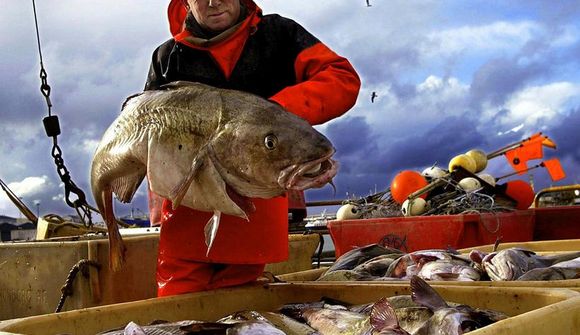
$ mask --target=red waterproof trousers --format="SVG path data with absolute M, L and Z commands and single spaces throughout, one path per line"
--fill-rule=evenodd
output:
M 239 285 L 255 281 L 263 272 L 265 264 L 226 264 L 208 263 L 192 261 L 176 258 L 165 255 L 161 255 L 158 259 L 157 277 L 158 291 L 158 296 L 168 296 L 208 290 Z

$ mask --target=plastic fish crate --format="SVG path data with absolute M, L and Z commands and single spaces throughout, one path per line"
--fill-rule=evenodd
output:
M 573 239 L 580 239 L 580 206 L 559 206 L 555 207 L 534 208 L 535 222 L 536 222 L 533 237 L 534 240 L 550 240 Z
M 119 272 L 111 272 L 108 267 L 108 241 L 102 237 L 79 241 L 44 241 L 0 244 L 0 268 L 2 272 L 0 279 L 0 320 L 50 313 L 55 311 L 61 296 L 61 288 L 64 284 L 71 269 L 81 260 L 89 260 L 100 264 L 100 269 L 89 267 L 87 278 L 79 272 L 74 279 L 72 289 L 73 295 L 67 297 L 62 309 L 63 311 L 95 306 L 146 299 L 156 296 L 155 272 L 158 241 L 158 235 L 124 237 L 127 248 L 126 258 L 128 264 Z
M 520 287 L 543 288 L 562 288 L 580 291 L 580 279 L 570 279 L 568 280 L 534 281 L 426 281 L 431 285 L 443 285 L 469 287 L 492 287 L 515 288 Z M 316 282 L 317 279 L 324 274 L 327 268 L 322 269 L 315 269 L 277 276 L 281 280 L 294 283 L 303 282 Z M 370 285 L 399 285 L 410 282 L 408 281 L 321 281 L 316 283 L 325 283 L 331 285 L 341 285 L 347 283 L 356 283 Z
M 580 279 L 571 279 L 567 280 L 537 281 L 479 281 L 473 282 L 467 281 L 463 282 L 455 281 L 428 281 L 429 284 L 438 285 L 449 285 L 479 287 L 514 287 L 565 288 L 580 291 Z M 556 253 L 564 253 L 576 251 L 580 251 L 580 239 L 573 239 L 571 240 L 543 241 L 521 242 L 503 243 L 499 244 L 498 250 L 519 247 L 534 251 L 544 255 L 548 255 Z M 286 274 L 277 277 L 280 279 L 289 282 L 312 282 L 317 280 L 329 267 L 309 270 Z M 467 254 L 472 250 L 476 249 L 485 252 L 492 252 L 494 245 L 490 243 L 489 245 L 477 246 L 469 248 L 459 249 L 460 253 Z M 385 281 L 380 283 L 384 285 L 399 284 L 403 282 L 393 282 Z M 373 285 L 377 285 L 377 281 L 361 281 L 357 283 L 365 283 Z M 331 284 L 334 282 L 324 282 Z
M 354 248 L 374 243 L 378 243 L 399 249 L 405 252 L 437 248 L 444 249 L 449 247 L 457 249 L 486 244 L 494 243 L 500 236 L 504 242 L 529 241 L 533 239 L 534 223 L 534 213 L 531 209 L 506 213 L 497 213 L 401 217 L 336 221 L 330 221 L 327 225 L 335 247 L 335 253 L 337 258 Z
M 569 239 L 565 240 L 558 240 L 536 241 L 522 242 L 500 243 L 498 246 L 498 250 L 502 250 L 517 247 L 522 248 L 541 253 L 546 253 L 580 251 L 580 239 Z M 489 244 L 485 245 L 477 246 L 457 250 L 462 253 L 468 253 L 472 250 L 476 249 L 480 251 L 487 252 L 492 252 L 495 244 Z
M 313 284 L 274 284 L 256 285 L 210 291 L 92 308 L 47 315 L 31 317 L 0 322 L 0 331 L 23 334 L 92 334 L 124 326 L 131 321 L 144 325 L 156 320 L 176 321 L 181 320 L 200 320 L 213 321 L 237 311 L 246 310 L 273 310 L 286 303 L 317 301 L 324 297 L 328 297 L 354 304 L 373 302 L 383 297 L 406 294 L 410 294 L 409 285 L 369 285 L 351 284 L 339 285 Z M 446 300 L 470 305 L 475 307 L 493 309 L 506 313 L 510 318 L 472 332 L 473 335 L 494 334 L 534 335 L 539 334 L 578 334 L 580 322 L 580 294 L 570 290 L 558 289 L 510 288 L 489 288 L 485 290 L 478 288 L 450 286 L 434 286 L 440 295 Z
M 127 250 L 125 267 L 120 272 L 111 272 L 108 267 L 108 240 L 103 237 L 77 241 L 42 241 L 18 243 L 0 243 L 0 269 L 3 273 L 0 277 L 0 320 L 17 318 L 54 312 L 61 297 L 61 288 L 64 284 L 71 269 L 81 260 L 88 260 L 96 262 L 101 265 L 99 270 L 91 266 L 87 277 L 78 273 L 73 282 L 73 296 L 68 296 L 61 311 L 153 298 L 157 296 L 157 287 L 155 279 L 159 234 L 151 234 L 142 236 L 125 236 L 124 239 Z M 289 239 L 289 257 L 287 261 L 267 265 L 265 270 L 277 275 L 285 273 L 291 273 L 312 268 L 312 257 L 319 243 L 319 235 L 290 234 Z
M 283 262 L 267 264 L 264 271 L 270 272 L 276 275 L 291 273 L 312 269 L 312 258 L 320 242 L 320 237 L 316 234 L 310 234 L 306 235 L 302 234 L 289 234 L 289 259 Z

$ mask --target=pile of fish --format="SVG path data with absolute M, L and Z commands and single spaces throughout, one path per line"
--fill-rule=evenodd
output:
M 422 250 L 409 253 L 404 253 L 400 250 L 382 246 L 378 244 L 372 244 L 362 247 L 353 249 L 338 258 L 335 263 L 322 274 L 318 281 L 387 281 L 408 280 L 414 276 L 427 280 L 446 281 L 516 281 L 564 280 L 580 278 L 580 252 L 559 253 L 547 256 L 539 255 L 532 251 L 519 248 L 512 248 L 486 253 L 475 249 L 468 254 L 460 254 L 456 251 L 450 250 Z
M 474 308 L 466 305 L 447 302 L 421 278 L 413 276 L 410 281 L 411 295 L 384 297 L 375 302 L 362 305 L 351 305 L 327 299 L 318 302 L 304 303 L 295 303 L 284 305 L 275 312 L 243 311 L 234 313 L 215 322 L 187 321 L 140 326 L 132 322 L 122 329 L 101 333 L 109 335 L 132 334 L 136 335 L 153 334 L 246 334 L 250 335 L 265 334 L 318 335 L 358 334 L 362 335 L 415 334 L 461 334 L 481 328 L 508 317 L 503 313 L 491 310 Z

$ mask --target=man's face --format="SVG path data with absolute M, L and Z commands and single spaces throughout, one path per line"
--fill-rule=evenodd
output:
M 240 0 L 187 0 L 192 13 L 199 24 L 205 29 L 213 31 L 223 31 L 234 25 L 237 21 L 240 14 Z

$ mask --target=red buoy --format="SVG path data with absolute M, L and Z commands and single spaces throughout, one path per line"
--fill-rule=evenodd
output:
M 407 198 L 410 194 L 422 188 L 428 184 L 427 181 L 423 175 L 416 171 L 408 170 L 404 170 L 395 176 L 392 181 L 390 189 L 392 197 L 397 203 L 402 204 Z M 424 199 L 425 199 L 427 195 L 426 193 L 419 196 Z
M 521 210 L 528 209 L 534 201 L 535 194 L 531 186 L 526 182 L 522 180 L 514 180 L 506 182 L 506 187 L 505 194 L 511 198 L 516 201 L 516 208 Z

